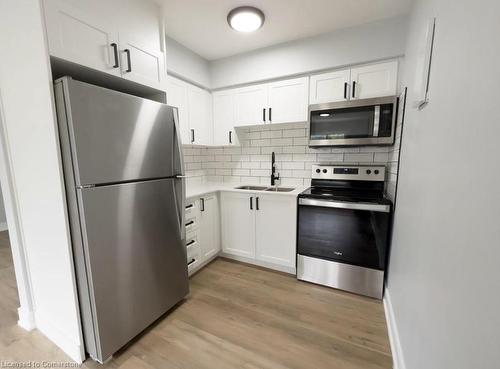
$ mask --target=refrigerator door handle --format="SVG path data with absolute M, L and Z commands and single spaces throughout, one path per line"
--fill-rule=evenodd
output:
M 180 173 L 175 176 L 176 180 L 175 187 L 175 192 L 176 208 L 178 219 L 178 223 L 181 240 L 185 240 L 185 195 L 186 191 L 185 184 L 185 178 L 183 158 L 179 125 L 178 118 L 178 111 L 175 107 L 173 112 L 174 124 L 173 146 L 174 154 L 173 156 L 174 160 L 173 166 L 175 171 L 174 173 Z

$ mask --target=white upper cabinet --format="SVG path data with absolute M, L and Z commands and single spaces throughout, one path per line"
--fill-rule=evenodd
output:
M 167 104 L 178 108 L 180 130 L 181 132 L 181 140 L 183 144 L 211 145 L 213 142 L 212 95 L 207 91 L 176 78 L 168 76 L 166 85 L 167 93 Z
M 398 61 L 392 61 L 379 63 L 326 73 L 311 76 L 310 81 L 310 89 L 309 94 L 310 100 L 310 104 L 317 104 L 357 99 L 361 99 L 379 97 L 396 95 L 397 91 L 397 83 Z
M 121 51 L 120 58 L 121 71 L 123 77 L 144 85 L 159 88 L 164 87 L 165 72 L 164 57 L 162 52 L 153 48 L 148 48 L 146 42 L 142 43 L 138 40 L 131 37 L 120 36 L 120 41 Z
M 310 79 L 310 97 L 309 95 L 310 104 L 316 104 L 341 101 L 349 99 L 350 73 L 350 69 L 346 69 L 333 72 L 316 75 L 312 75 Z
M 213 144 L 212 106 L 211 93 L 198 87 L 192 85 L 188 85 L 188 93 L 189 127 L 191 139 L 190 141 L 192 144 L 205 145 L 209 145 Z
M 50 54 L 60 58 L 111 74 L 120 76 L 118 33 L 115 22 L 111 21 L 102 13 L 79 8 L 73 4 L 60 0 L 45 0 L 44 5 L 47 33 L 49 42 Z
M 351 99 L 361 99 L 396 95 L 397 91 L 397 80 L 398 62 L 395 61 L 375 64 L 353 68 L 351 70 Z
M 268 94 L 267 85 L 263 84 L 261 85 L 254 85 L 234 90 L 235 96 L 234 95 L 235 113 L 235 126 L 241 126 L 259 124 L 263 124 L 267 122 Z
M 220 91 L 212 93 L 213 101 L 213 112 L 214 134 L 214 145 L 238 145 L 238 139 L 235 130 L 235 115 L 234 96 L 235 98 L 234 90 L 227 90 L 225 91 Z
M 308 105 L 308 96 L 309 80 L 306 76 L 301 78 L 298 78 L 279 81 L 268 84 L 268 121 L 272 123 L 283 123 L 307 121 Z
M 307 120 L 308 95 L 309 84 L 308 77 L 303 77 L 262 84 L 249 86 L 240 88 L 224 90 L 214 93 L 219 95 L 214 105 L 214 124 L 227 130 L 227 123 L 233 114 L 233 126 L 242 126 L 273 123 L 278 123 L 299 122 Z M 227 140 L 222 139 L 223 144 L 228 144 Z M 219 123 L 222 118 L 225 123 Z M 215 132 L 220 132 L 217 127 Z M 227 131 L 223 134 L 228 135 Z M 216 137 L 220 136 L 216 133 Z
M 190 142 L 189 120 L 188 101 L 188 84 L 178 79 L 168 76 L 167 79 L 167 104 L 178 108 L 178 113 L 179 123 L 181 135 L 181 140 L 183 144 L 189 144 Z
M 49 51 L 51 55 L 65 60 L 140 83 L 158 89 L 164 89 L 164 85 L 166 74 L 164 53 L 162 52 L 160 7 L 152 1 L 130 0 L 110 0 L 106 1 L 90 0 L 44 0 L 44 8 L 49 47 Z

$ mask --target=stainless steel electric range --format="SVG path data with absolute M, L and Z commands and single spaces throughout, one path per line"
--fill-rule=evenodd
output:
M 384 197 L 385 166 L 349 166 L 313 165 L 311 187 L 299 195 L 298 204 L 297 271 L 298 279 L 332 287 L 379 299 L 383 297 L 384 275 L 388 250 L 392 211 L 392 202 Z

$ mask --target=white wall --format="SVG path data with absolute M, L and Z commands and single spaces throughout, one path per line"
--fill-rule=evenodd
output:
M 82 360 L 82 340 L 80 332 L 71 250 L 57 140 L 47 47 L 44 38 L 40 5 L 39 0 L 1 0 L 0 5 L 0 22 L 2 30 L 0 34 L 0 89 L 2 101 L 3 136 L 5 140 L 7 156 L 17 203 L 16 207 L 19 218 L 19 231 L 26 254 L 34 304 L 36 327 L 55 342 L 75 360 Z
M 378 22 L 336 31 L 322 35 L 290 42 L 210 62 L 211 78 L 211 85 L 213 89 L 252 82 L 334 68 L 404 55 L 407 25 L 407 17 L 399 17 Z
M 0 185 L 0 231 L 6 230 L 7 228 L 7 222 L 6 218 L 5 209 L 2 191 Z
M 479 3 L 466 0 L 415 0 L 405 60 L 406 80 L 409 87 L 409 101 L 413 100 L 413 74 L 415 67 L 416 40 L 429 17 L 437 16 L 436 32 L 430 84 L 431 99 L 429 105 L 420 111 L 413 108 L 407 110 L 404 132 L 397 206 L 388 283 L 388 289 L 407 369 L 498 369 L 500 361 L 500 266 L 500 174 L 499 169 L 500 147 L 500 127 L 498 115 L 500 72 L 500 1 L 484 0 Z
M 207 88 L 211 88 L 211 82 L 209 66 L 209 62 L 189 49 L 170 38 L 166 36 L 166 44 L 167 66 L 168 73 L 180 77 L 185 80 L 192 82 L 202 87 Z

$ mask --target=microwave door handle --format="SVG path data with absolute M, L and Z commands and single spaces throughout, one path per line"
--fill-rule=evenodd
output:
M 379 132 L 380 116 L 380 105 L 376 105 L 374 108 L 374 116 L 373 133 L 373 137 L 378 137 Z

